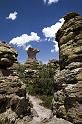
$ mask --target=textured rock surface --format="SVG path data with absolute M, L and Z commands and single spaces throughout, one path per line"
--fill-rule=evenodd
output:
M 25 77 L 26 78 L 30 78 L 32 80 L 34 78 L 38 78 L 39 77 L 38 72 L 38 70 L 28 69 L 26 69 L 24 73 Z
M 11 47 L 7 44 L 4 42 L 2 43 L 0 40 L 0 67 L 8 67 L 12 66 L 13 63 L 17 61 L 17 58 L 16 58 L 18 54 L 17 53 L 15 49 Z
M 60 63 L 60 71 L 56 73 L 55 78 L 55 83 L 58 88 L 58 91 L 54 93 L 54 98 L 52 103 L 53 105 L 53 114 L 68 120 L 74 123 L 75 124 L 82 124 L 82 18 L 79 14 L 75 13 L 72 13 L 68 14 L 64 17 L 65 21 L 63 25 L 59 31 L 57 32 L 56 39 L 58 42 L 59 46 L 59 50 L 60 56 L 59 55 Z
M 0 43 L 0 123 L 3 124 L 16 124 L 14 123 L 18 120 L 22 121 L 22 119 L 25 118 L 27 116 L 31 115 L 31 106 L 32 106 L 30 102 L 29 103 L 29 98 L 27 98 L 26 93 L 26 88 L 22 81 L 21 81 L 16 73 L 13 69 L 7 67 L 10 67 L 14 63 L 16 59 L 17 53 L 15 50 L 16 49 L 11 48 L 8 44 Z M 2 61 L 5 56 L 5 59 L 6 57 L 5 61 Z M 7 62 L 6 59 L 9 60 Z M 21 118 L 22 118 L 21 120 L 20 118 Z M 22 124 L 24 124 L 23 122 Z M 5 67 L 7 68 L 4 68 Z
M 51 66 L 54 67 L 54 70 L 58 68 L 59 68 L 59 60 L 52 59 L 51 61 L 50 59 L 47 65 L 47 66 Z
M 56 72 L 57 74 L 57 72 L 60 68 L 59 64 L 59 60 L 53 59 L 51 61 L 50 59 L 47 65 L 48 69 L 50 67 L 52 69 L 53 69 L 55 75 Z

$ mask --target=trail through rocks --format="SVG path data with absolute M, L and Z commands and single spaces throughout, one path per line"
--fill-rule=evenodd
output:
M 38 98 L 34 96 L 29 96 L 29 98 L 33 105 L 33 109 L 37 112 L 37 117 L 33 117 L 33 119 L 32 124 L 39 124 L 45 119 L 49 119 L 51 114 L 51 110 L 49 109 L 47 109 L 39 104 L 42 103 L 42 101 Z
M 54 117 L 51 119 L 50 120 L 51 114 L 51 110 L 49 109 L 47 109 L 39 104 L 42 103 L 42 101 L 38 98 L 34 96 L 29 95 L 29 98 L 33 105 L 33 109 L 36 111 L 37 115 L 38 116 L 34 116 L 32 122 L 31 120 L 30 124 L 73 124 L 69 122 L 68 122 L 63 119 L 59 118 L 61 119 Z

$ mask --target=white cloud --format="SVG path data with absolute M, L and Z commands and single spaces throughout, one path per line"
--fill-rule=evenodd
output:
M 27 45 L 29 46 L 26 46 L 25 50 L 27 51 L 29 47 L 33 47 L 31 45 Z
M 56 51 L 57 53 L 59 51 L 58 42 L 57 43 L 54 39 L 53 43 L 54 41 L 53 49 L 51 49 L 51 51 L 52 53 Z
M 51 49 L 51 53 L 55 52 L 55 50 L 53 49 Z
M 55 46 L 53 46 L 55 51 L 58 52 L 59 51 L 58 42 L 54 40 L 53 39 L 54 45 Z
M 55 43 L 54 48 L 57 53 L 59 51 L 58 42 L 54 41 Z
M 56 3 L 60 0 L 48 0 L 48 4 L 51 5 L 52 3 Z
M 44 28 L 42 31 L 45 37 L 48 38 L 55 38 L 57 31 L 60 29 L 64 22 L 64 18 L 61 18 L 56 24 L 49 27 Z
M 46 5 L 47 0 L 43 0 Z
M 60 0 L 43 0 L 46 5 L 47 2 L 50 6 L 52 3 L 56 3 Z
M 49 27 L 44 28 L 42 31 L 44 36 L 48 39 L 54 42 L 55 43 L 54 48 L 54 49 L 57 53 L 58 49 L 59 51 L 58 44 L 55 40 L 56 34 L 59 29 L 60 29 L 64 22 L 64 18 L 61 18 L 56 24 Z M 53 52 L 53 50 L 50 51 Z
M 36 34 L 38 33 L 33 32 L 32 31 L 30 35 L 24 34 L 21 35 L 21 36 L 13 38 L 9 43 L 15 45 L 19 46 L 23 46 L 27 43 L 33 41 L 37 41 L 37 43 L 40 39 L 40 37 Z
M 17 18 L 17 14 L 19 14 L 15 11 L 14 13 L 10 13 L 8 17 L 5 18 L 7 19 L 15 20 Z

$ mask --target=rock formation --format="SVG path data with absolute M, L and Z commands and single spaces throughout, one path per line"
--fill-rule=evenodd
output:
M 27 51 L 28 57 L 28 58 L 25 64 L 24 65 L 26 68 L 24 74 L 25 74 L 25 78 L 30 78 L 32 81 L 33 78 L 37 78 L 38 77 L 38 73 L 39 63 L 37 59 L 36 58 L 36 54 L 41 50 L 37 50 L 39 49 L 29 47 Z
M 49 66 L 54 69 L 54 72 L 55 70 L 57 73 L 57 68 L 58 70 L 60 66 L 59 65 L 59 60 L 53 59 L 51 61 L 50 59 L 47 65 L 49 68 Z
M 27 99 L 26 92 L 26 88 L 22 81 L 19 78 L 16 72 L 12 71 L 14 70 L 10 68 L 13 64 L 16 60 L 17 62 L 17 53 L 15 49 L 10 46 L 6 43 L 4 43 L 0 42 L 0 124 L 18 124 L 20 123 L 25 124 L 25 121 L 29 121 L 28 120 L 29 115 L 31 115 L 31 105 L 28 98 Z
M 36 58 L 36 54 L 40 51 L 38 49 L 29 47 L 27 51 L 28 57 L 27 62 L 26 60 L 26 64 L 29 64 L 30 62 L 30 65 L 34 63 L 37 63 L 38 62 Z
M 56 39 L 59 45 L 59 53 L 60 67 L 60 71 L 57 71 L 57 72 L 55 76 L 55 82 L 54 82 L 57 87 L 57 91 L 54 93 L 54 97 L 53 102 L 52 101 L 53 106 L 52 110 L 54 115 L 57 115 L 57 117 L 61 117 L 74 123 L 75 124 L 82 124 L 82 18 L 79 14 L 75 13 L 69 13 L 64 17 L 65 21 L 63 25 L 59 30 L 56 35 Z
M 13 65 L 13 63 L 17 61 L 17 58 L 16 58 L 18 54 L 17 53 L 15 49 L 11 47 L 6 43 L 4 42 L 3 44 L 0 40 L 0 68 L 1 68 L 5 67 L 3 68 L 9 67 Z
M 52 59 L 51 61 L 50 59 L 47 65 L 50 65 L 58 67 L 59 65 L 59 60 Z

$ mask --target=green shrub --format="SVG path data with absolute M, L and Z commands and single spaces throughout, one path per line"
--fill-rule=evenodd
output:
M 29 78 L 30 76 L 29 77 L 25 77 L 24 72 L 26 68 L 25 69 L 24 65 L 19 65 L 19 69 L 18 67 L 17 72 L 18 72 L 20 77 L 25 84 L 26 84 L 28 93 L 32 95 L 36 95 L 40 96 L 43 101 L 43 105 L 49 108 L 50 108 L 52 98 L 54 89 L 53 90 L 54 86 L 54 68 L 52 66 L 42 65 L 38 68 L 38 77 L 34 78 Z M 36 66 L 35 67 L 36 69 Z
M 40 98 L 43 102 L 40 104 L 47 108 L 51 109 L 51 104 L 53 96 L 42 95 L 44 96 L 40 96 Z

